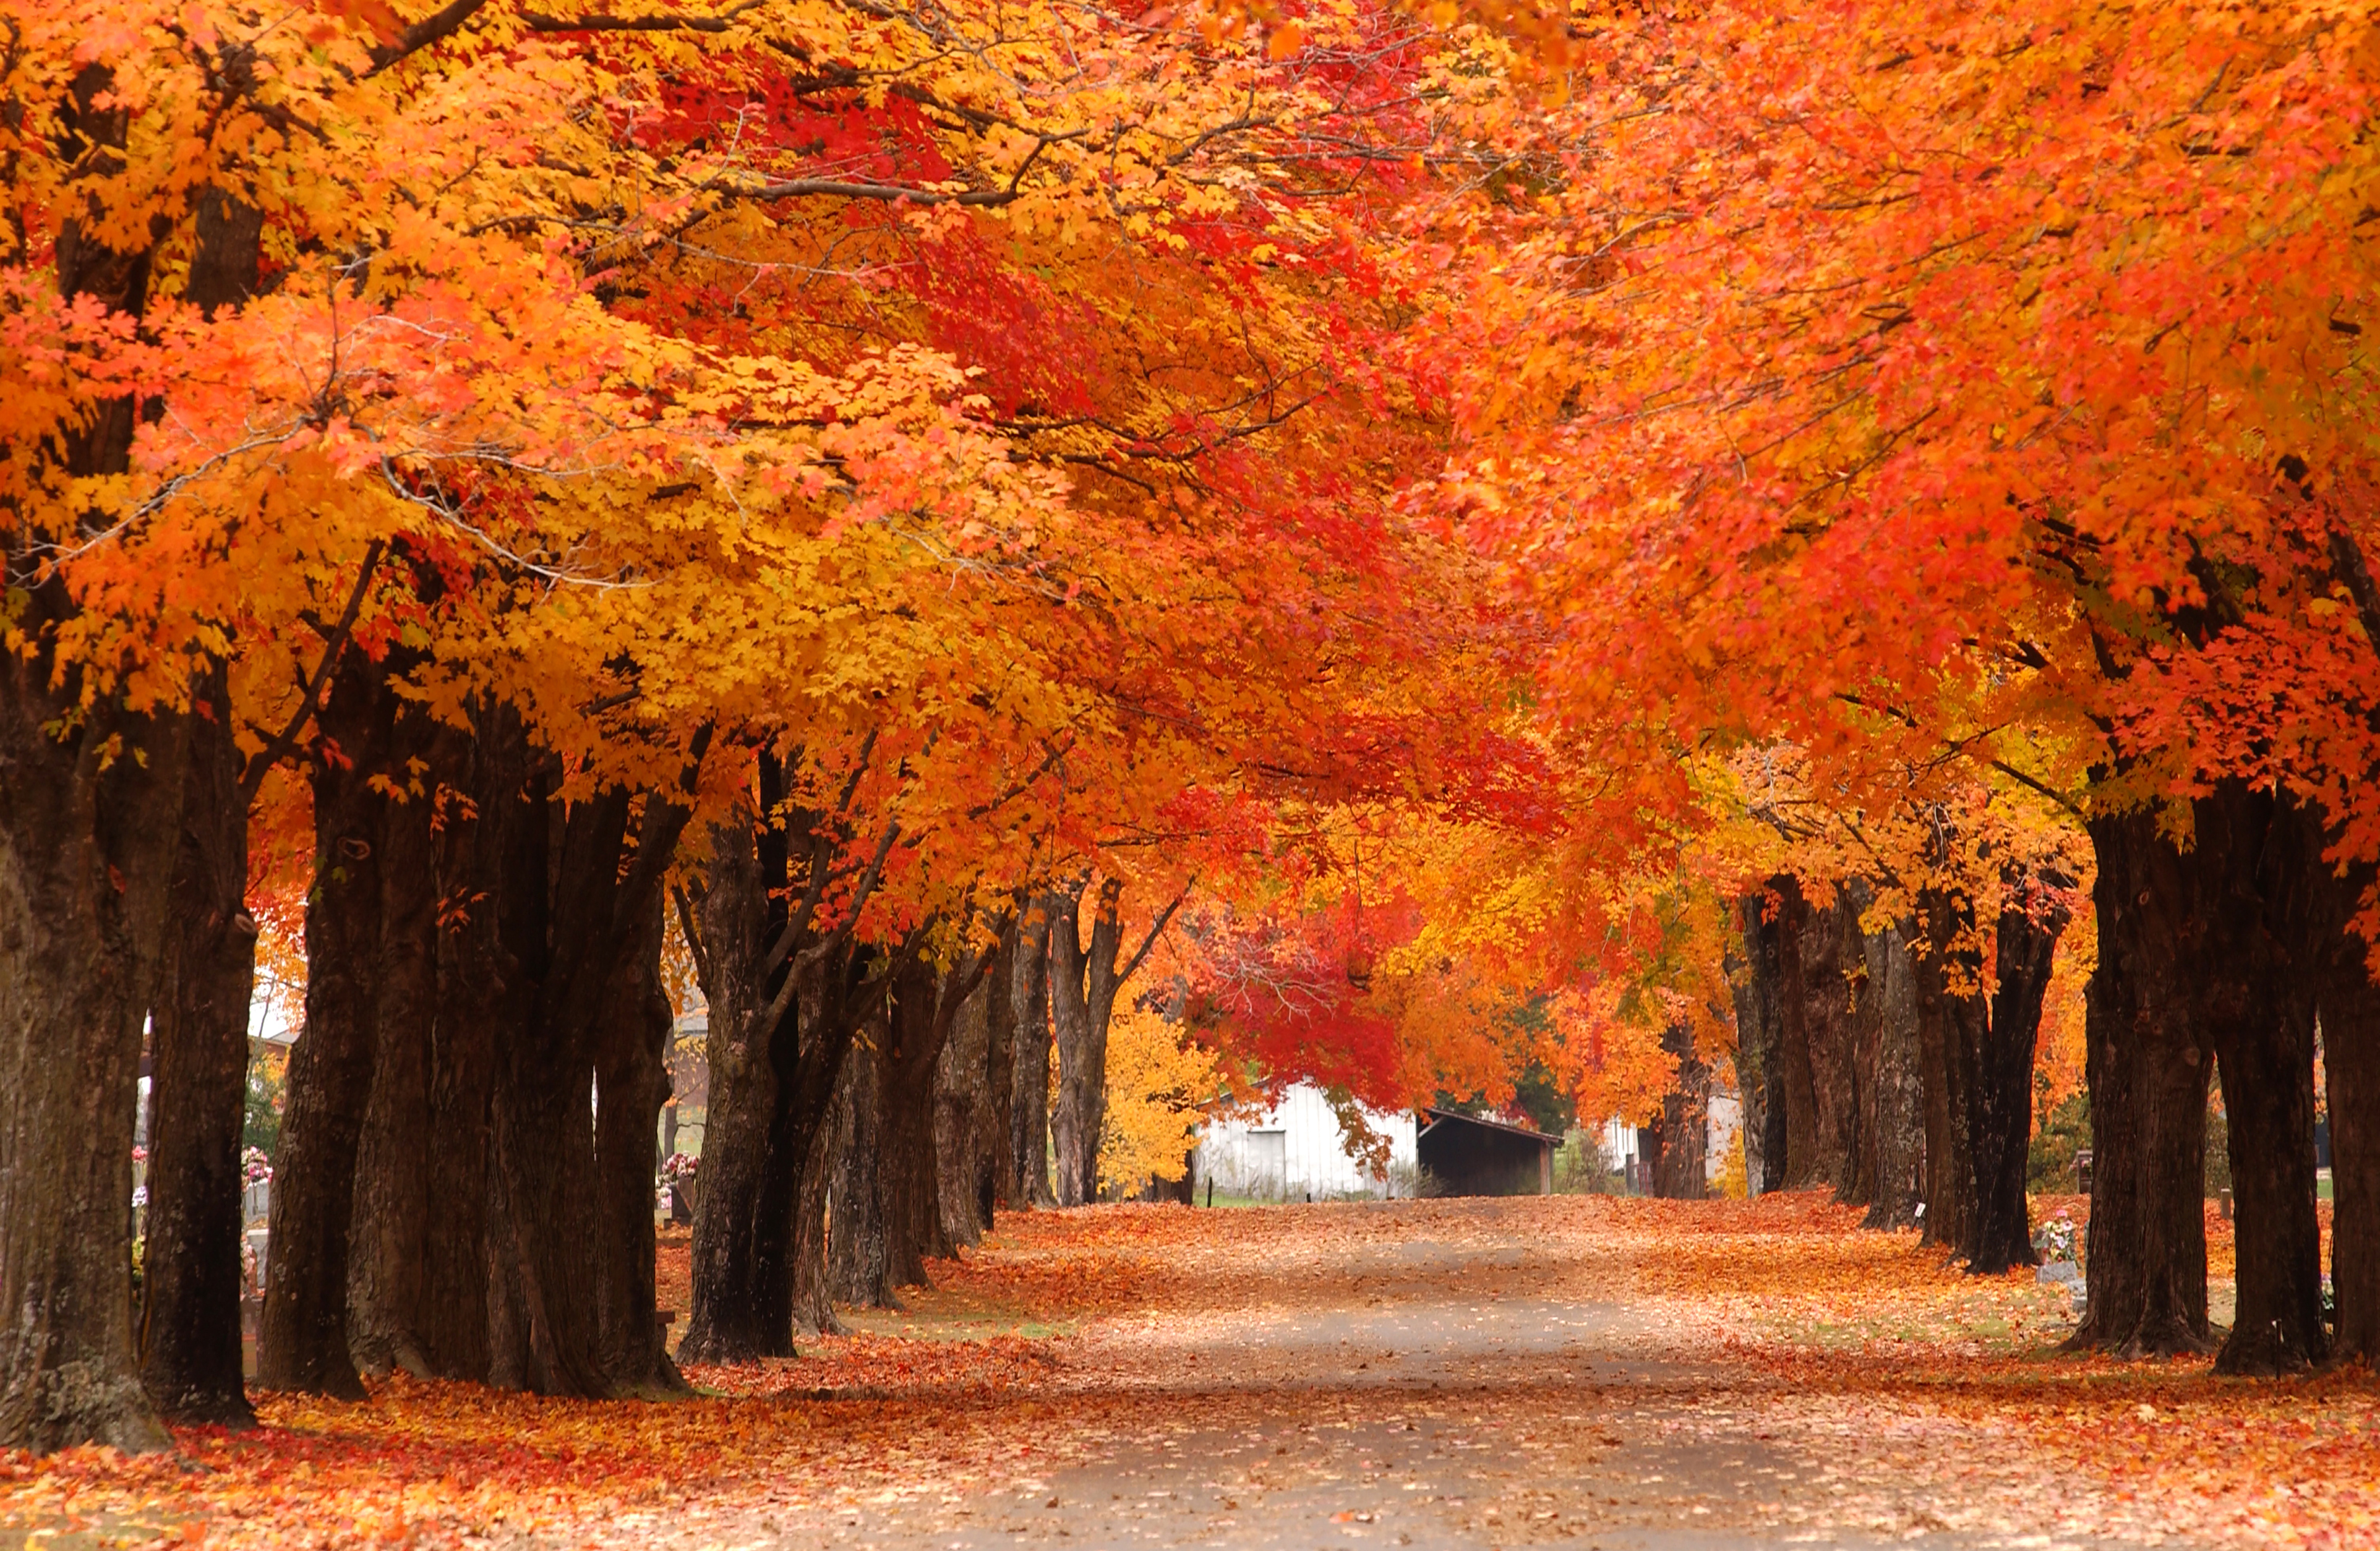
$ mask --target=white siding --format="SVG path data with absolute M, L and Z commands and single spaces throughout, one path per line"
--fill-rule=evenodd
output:
M 1379 1195 L 1407 1190 L 1415 1162 L 1415 1124 L 1411 1111 L 1364 1111 L 1368 1125 L 1390 1139 L 1391 1166 L 1388 1177 L 1372 1174 L 1348 1154 L 1336 1115 L 1321 1089 L 1300 1084 L 1286 1090 L 1278 1103 L 1257 1120 L 1210 1122 L 1202 1131 L 1196 1169 L 1197 1180 L 1210 1180 L 1226 1194 L 1293 1200 L 1361 1194 Z

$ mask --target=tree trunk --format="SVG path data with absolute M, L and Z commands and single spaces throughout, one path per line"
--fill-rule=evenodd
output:
M 1778 923 L 1768 918 L 1767 889 L 1749 891 L 1738 905 L 1742 929 L 1740 958 L 1730 969 L 1738 1026 L 1737 1074 L 1742 1100 L 1747 1195 L 1754 1197 L 1782 1187 L 1786 1147 Z
M 1859 940 L 1854 925 L 1847 929 L 1843 918 L 1850 902 L 1840 894 L 1826 910 L 1811 906 L 1793 879 L 1784 879 L 1782 960 L 1786 970 L 1785 1050 L 1788 1110 L 1787 1188 L 1830 1186 L 1840 1192 L 1854 1182 L 1858 1109 L 1853 1070 L 1854 1003 L 1849 975 Z
M 714 827 L 698 924 L 688 936 L 703 945 L 698 966 L 710 1017 L 707 1046 L 710 1096 L 692 1243 L 693 1306 L 678 1353 L 682 1362 L 725 1363 L 792 1354 L 789 1262 L 795 1192 L 783 1177 L 787 1095 L 778 1076 L 776 1046 L 781 1033 L 792 1044 L 794 1034 L 761 1023 L 774 983 L 765 980 L 760 956 L 771 930 L 782 929 L 783 905 L 764 879 L 753 818 L 743 817 Z
M 2331 1133 L 2334 1211 L 2331 1279 L 2336 1317 L 2332 1349 L 2334 1359 L 2380 1367 L 2380 993 L 2366 966 L 2367 942 L 2350 927 L 2333 938 L 2323 959 L 2319 1005 Z
M 959 1009 L 952 1032 L 936 1061 L 933 1078 L 937 1203 L 942 1242 L 954 1248 L 976 1245 L 990 1224 L 991 1181 L 984 1173 L 989 1155 L 982 1139 L 990 1115 L 988 1072 L 991 1040 L 988 985 L 978 987 Z
M 180 834 L 165 919 L 164 956 L 152 1021 L 152 1068 L 146 1236 L 139 1331 L 142 1381 L 161 1414 L 176 1423 L 247 1427 L 255 1420 L 244 1389 L 239 1299 L 241 1276 L 240 1150 L 257 925 L 245 907 L 249 856 L 248 812 L 224 669 L 215 663 L 196 688 L 183 793 Z
M 2095 1140 L 2085 1314 L 2068 1347 L 2132 1357 L 2212 1351 L 2206 1306 L 2206 1257 L 2203 1201 L 2208 1073 L 2204 1050 L 2186 988 L 2189 957 L 2200 950 L 2188 925 L 2191 902 L 2181 856 L 2150 811 L 2095 815 L 2087 821 L 2098 869 L 2093 896 L 2099 933 L 2099 963 L 2088 990 L 2086 1072 Z
M 434 794 L 422 791 L 399 803 L 382 799 L 377 851 L 380 878 L 379 942 L 372 986 L 375 1050 L 368 1103 L 357 1154 L 347 1295 L 347 1342 L 354 1363 L 368 1376 L 401 1370 L 419 1378 L 435 1373 L 419 1326 L 431 1310 L 427 1281 L 429 1242 L 437 1199 L 431 1193 L 431 1157 L 438 1144 L 431 1101 L 431 1051 L 437 1006 L 438 886 L 432 822 Z M 399 717 L 390 769 L 430 751 L 431 737 L 421 717 Z
M 51 689 L 48 654 L 0 653 L 0 1447 L 47 1451 L 92 1441 L 138 1451 L 170 1444 L 140 1382 L 133 1342 L 129 1250 L 132 1142 L 142 1024 L 162 940 L 166 891 L 176 850 L 184 729 L 178 721 L 134 719 L 103 703 L 78 724 L 71 697 Z M 43 584 L 24 606 L 29 638 L 63 606 L 58 588 Z M 122 736 L 127 756 L 109 760 L 111 740 Z M 63 740 L 49 730 L 59 722 L 76 729 Z
M 1930 887 L 1918 893 L 1918 928 L 1923 945 L 1912 964 L 1925 1135 L 1925 1214 L 1923 1242 L 1964 1255 L 1973 1247 L 1976 1190 L 1972 1106 L 1987 1010 L 1981 993 L 1982 963 L 1971 899 L 1965 893 Z
M 138 1450 L 169 1442 L 140 1383 L 130 1317 L 130 1150 L 143 1025 L 162 951 L 165 903 L 177 851 L 188 719 L 133 715 L 122 691 L 86 684 L 55 655 L 55 628 L 77 612 L 64 579 L 19 547 L 21 528 L 7 540 L 8 613 L 27 649 L 0 652 L 0 1447 L 49 1450 L 93 1440 Z M 52 250 L 60 297 L 132 320 L 144 312 L 154 247 L 110 248 L 114 226 L 91 195 L 80 203 L 71 184 L 54 206 L 62 217 Z M 84 176 L 105 178 L 117 165 L 130 123 L 110 68 L 93 62 L 74 75 L 55 124 Z M 94 403 L 62 436 L 64 473 L 76 478 L 127 474 L 138 406 L 129 396 Z M 41 447 L 11 449 L 34 463 L 36 485 L 57 471 Z
M 1010 1209 L 1019 1205 L 1018 1175 L 1014 1145 L 1017 1021 L 1013 1000 L 1019 933 L 1012 933 L 999 947 L 984 987 L 987 1047 L 983 1083 L 985 1106 L 978 1130 L 979 1173 L 989 1185 L 990 1198 L 979 1217 L 987 1231 L 993 1225 L 995 1209 Z
M 940 1015 L 946 980 L 929 963 L 913 962 L 893 975 L 888 1043 L 878 1094 L 880 1143 L 875 1173 L 885 1229 L 887 1277 L 894 1288 L 930 1286 L 925 1261 L 952 1258 L 955 1252 L 942 1232 L 935 1128 L 935 1070 L 955 1018 Z
M 387 769 L 389 730 L 397 709 L 375 670 L 359 653 L 345 656 L 318 721 L 326 745 L 312 771 L 315 836 L 314 881 L 305 917 L 308 972 L 305 1026 L 290 1055 L 281 1145 L 272 1195 L 264 1304 L 258 1351 L 258 1386 L 360 1400 L 365 1393 L 348 1349 L 346 1314 L 356 1167 L 376 1058 L 375 987 L 381 937 L 382 797 L 369 785 L 372 775 Z
M 1109 1027 L 1119 986 L 1118 960 L 1121 950 L 1120 883 L 1110 878 L 1099 886 L 1088 943 L 1080 937 L 1079 895 L 1062 896 L 1051 924 L 1050 963 L 1050 994 L 1061 1076 L 1051 1131 L 1057 1161 L 1057 1194 L 1061 1206 L 1080 1206 L 1097 1199 L 1099 1190 L 1099 1154 L 1105 1112 L 1105 1060 Z
M 1866 936 L 1863 945 L 1867 973 L 1862 995 L 1862 1017 L 1874 1030 L 1867 1037 L 1873 1051 L 1864 1109 L 1869 1207 L 1862 1227 L 1891 1231 L 1916 1225 L 1925 1185 L 1925 1102 L 1918 1046 L 1916 991 L 1912 957 L 1900 927 Z
M 597 1060 L 598 1114 L 595 1145 L 601 1280 L 597 1300 L 601 1359 L 611 1393 L 651 1399 L 683 1397 L 692 1392 L 666 1351 L 657 1315 L 655 1216 L 656 1129 L 668 1089 L 666 1057 L 674 1017 L 659 972 L 663 935 L 662 900 L 657 889 L 647 902 L 637 902 L 633 933 L 622 952 L 616 986 L 599 1016 Z
M 792 1323 L 796 1332 L 818 1335 L 838 1334 L 842 1329 L 833 1309 L 834 1286 L 829 1262 L 829 1222 L 832 1186 L 846 1121 L 847 1101 L 839 1073 L 837 1095 L 827 1117 L 814 1130 L 803 1163 L 792 1235 L 793 1290 Z M 846 1070 L 855 1058 L 848 1050 L 844 1060 Z
M 2321 812 L 2292 801 L 2285 817 L 2297 827 L 2312 899 L 2302 955 L 2314 975 L 2330 1125 L 2334 1207 L 2331 1278 L 2336 1319 L 2330 1337 L 2332 1360 L 2380 1367 L 2380 988 L 2369 970 L 2372 946 L 2353 924 L 2374 875 L 2367 864 L 2338 870 L 2320 859 L 2332 836 Z
M 2024 878 L 2012 874 L 2007 878 L 2013 899 L 1998 917 L 1996 938 L 1996 983 L 1974 1062 L 1969 1150 L 1974 1189 L 1966 1243 L 1970 1273 L 1998 1276 L 2014 1266 L 2036 1265 L 2027 1204 L 2027 1167 L 2033 1127 L 2034 1072 L 2041 1012 L 2065 915 L 2062 908 L 2029 898 Z
M 506 894 L 506 867 L 520 825 L 545 822 L 545 814 L 525 795 L 529 748 L 516 714 L 502 707 L 481 706 L 475 736 L 444 735 L 433 766 L 452 786 L 435 800 L 438 885 L 443 921 L 439 930 L 435 1012 L 429 1067 L 429 1098 L 435 1144 L 429 1149 L 429 1194 L 434 1207 L 425 1227 L 422 1297 L 415 1328 L 431 1372 L 443 1377 L 484 1380 L 491 1375 L 491 1289 L 488 1226 L 497 1031 L 517 1028 L 528 1018 L 528 979 L 505 942 L 502 906 Z
M 1653 1194 L 1663 1199 L 1697 1200 L 1706 1196 L 1707 1108 L 1710 1070 L 1694 1050 L 1691 1030 L 1680 1024 L 1665 1030 L 1660 1045 L 1678 1060 L 1678 1078 L 1663 1100 L 1653 1148 L 1640 1147 L 1640 1155 L 1651 1168 Z
M 830 932 L 811 930 L 809 911 L 831 876 L 835 822 L 786 807 L 786 775 L 773 757 L 759 760 L 759 812 L 787 815 L 782 827 L 747 818 L 714 829 L 712 863 L 698 913 L 687 905 L 683 915 L 710 1006 L 710 1101 L 693 1242 L 693 1305 L 680 1361 L 722 1363 L 791 1354 L 798 1269 L 795 1253 L 806 1165 L 835 1099 L 857 1031 L 879 1007 L 892 963 L 852 935 L 875 873 L 842 909 L 846 924 Z M 808 877 L 796 880 L 792 870 L 793 836 L 805 838 Z M 797 880 L 805 893 L 799 920 L 790 903 Z M 784 964 L 802 964 L 796 983 L 786 984 Z M 830 1321 L 831 1309 L 821 1298 L 810 1306 Z
M 878 1023 L 865 1033 L 849 1054 L 843 1094 L 844 1127 L 832 1191 L 831 1278 L 842 1302 L 858 1307 L 900 1308 L 890 1274 L 886 1223 L 879 1176 L 883 1157 L 880 1104 L 889 1033 Z
M 2265 1375 L 2301 1371 L 2326 1357 L 2328 1339 L 2321 1310 L 2321 1265 L 2314 1157 L 2313 1067 L 2315 978 L 2289 950 L 2305 934 L 2315 849 L 2305 856 L 2276 798 L 2231 778 L 2192 804 L 2196 844 L 2186 859 L 2195 889 L 2192 953 L 2202 1029 L 2215 1055 L 2225 1102 L 2236 1212 L 2237 1315 L 2216 1361 L 2219 1373 Z
M 1022 1206 L 1047 1206 L 1055 1203 L 1050 1169 L 1049 1098 L 1052 1041 L 1050 1010 L 1049 954 L 1051 923 L 1062 896 L 1046 896 L 1027 905 L 1021 922 L 1012 963 L 1011 994 L 1014 1033 L 1012 1072 L 1011 1144 L 1015 1177 L 1013 1200 Z
M 159 989 L 152 1014 L 152 1073 L 145 1246 L 138 1335 L 143 1383 L 161 1412 L 171 1422 L 247 1427 L 254 1419 L 244 1390 L 239 1304 L 242 1219 L 240 1155 L 257 927 L 247 908 L 249 801 L 234 733 L 225 665 L 214 658 L 193 686 L 179 845 L 174 868 Z M 252 297 L 259 280 L 262 215 L 258 207 L 216 189 L 198 196 L 184 299 L 209 319 Z

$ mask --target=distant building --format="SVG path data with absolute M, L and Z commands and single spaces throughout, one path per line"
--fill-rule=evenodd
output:
M 1562 1139 L 1527 1127 L 1434 1107 L 1420 1111 L 1416 1146 L 1419 1166 L 1445 1194 L 1488 1196 L 1552 1194 L 1552 1159 Z
M 1415 1125 L 1409 1112 L 1358 1109 L 1368 1127 L 1390 1142 L 1388 1170 L 1378 1173 L 1349 1152 L 1338 1114 L 1324 1091 L 1306 1084 L 1288 1087 L 1273 1106 L 1254 1120 L 1209 1121 L 1202 1130 L 1193 1166 L 1194 1191 L 1210 1183 L 1224 1194 L 1280 1201 L 1415 1194 Z

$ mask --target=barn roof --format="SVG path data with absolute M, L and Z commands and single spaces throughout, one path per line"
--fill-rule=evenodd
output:
M 1425 1133 L 1441 1121 L 1451 1121 L 1492 1130 L 1528 1139 L 1545 1145 L 1558 1147 L 1562 1145 L 1563 1138 L 1529 1128 L 1472 1115 L 1457 1110 L 1434 1107 L 1424 1107 L 1419 1112 L 1429 1120 L 1421 1129 Z

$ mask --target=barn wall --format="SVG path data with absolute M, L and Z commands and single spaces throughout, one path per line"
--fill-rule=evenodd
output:
M 1301 1201 L 1310 1192 L 1317 1200 L 1358 1194 L 1377 1195 L 1390 1193 L 1391 1179 L 1409 1178 L 1415 1159 L 1414 1118 L 1408 1111 L 1365 1111 L 1368 1124 L 1390 1140 L 1390 1181 L 1368 1172 L 1348 1155 L 1336 1116 L 1322 1090 L 1304 1084 L 1286 1089 L 1278 1104 L 1252 1121 L 1211 1122 L 1202 1130 L 1195 1168 L 1200 1190 L 1209 1178 L 1223 1194 Z

